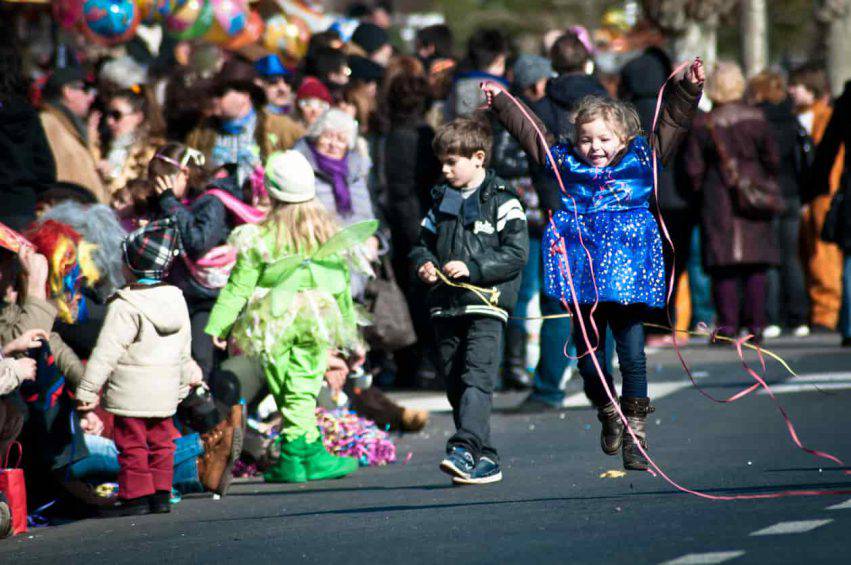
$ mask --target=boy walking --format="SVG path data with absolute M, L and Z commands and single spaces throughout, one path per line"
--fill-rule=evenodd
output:
M 419 278 L 430 287 L 427 300 L 436 334 L 438 368 L 445 381 L 457 431 L 447 442 L 447 455 L 439 466 L 458 484 L 481 484 L 499 481 L 502 477 L 498 456 L 490 437 L 490 419 L 493 390 L 498 376 L 505 325 L 516 300 L 522 271 L 528 255 L 528 237 L 525 213 L 519 200 L 487 166 L 492 140 L 488 124 L 471 119 L 459 118 L 441 127 L 436 134 L 433 147 L 441 163 L 446 183 L 432 189 L 433 204 L 421 225 L 420 241 L 410 254 Z M 453 282 L 469 284 L 488 289 L 489 305 L 474 291 L 441 283 L 437 271 Z

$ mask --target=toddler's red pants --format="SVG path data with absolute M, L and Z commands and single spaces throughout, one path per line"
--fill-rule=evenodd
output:
M 118 459 L 120 467 L 118 478 L 119 496 L 125 500 L 149 495 L 157 491 L 171 491 L 173 476 L 173 462 L 175 447 L 173 440 L 177 435 L 171 417 L 163 418 L 143 418 L 115 416 L 114 433 L 114 441 L 119 452 Z

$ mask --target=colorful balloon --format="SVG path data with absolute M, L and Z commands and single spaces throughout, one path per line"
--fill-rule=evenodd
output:
M 137 0 L 137 5 L 140 11 L 140 18 L 142 23 L 147 24 L 152 24 L 164 20 L 167 16 L 171 14 L 178 0 Z
M 238 50 L 247 45 L 257 42 L 261 37 L 264 31 L 265 23 L 257 11 L 251 11 L 248 16 L 246 26 L 242 33 L 222 45 L 225 49 L 232 50 Z
M 230 37 L 234 37 L 241 33 L 246 27 L 248 16 L 248 9 L 246 0 L 210 0 L 212 5 L 216 21 L 223 31 Z
M 203 35 L 208 31 L 213 22 L 213 11 L 210 2 L 205 0 L 185 0 L 179 5 L 178 5 L 166 19 L 166 29 L 173 35 L 182 40 L 194 39 Z
M 133 37 L 139 22 L 139 11 L 133 0 L 86 0 L 83 7 L 83 32 L 93 41 L 106 45 L 114 45 L 128 40 Z
M 283 53 L 288 59 L 301 59 L 306 53 L 311 33 L 307 24 L 300 18 L 296 16 L 285 16 L 277 13 L 266 22 L 266 29 L 263 35 L 263 45 L 271 51 Z

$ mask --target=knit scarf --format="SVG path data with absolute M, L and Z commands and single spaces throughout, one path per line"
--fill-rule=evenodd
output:
M 319 170 L 331 177 L 336 208 L 339 213 L 346 214 L 352 212 L 352 203 L 350 190 L 347 181 L 349 171 L 348 154 L 343 159 L 334 159 L 321 154 L 311 145 L 310 146 L 314 159 Z

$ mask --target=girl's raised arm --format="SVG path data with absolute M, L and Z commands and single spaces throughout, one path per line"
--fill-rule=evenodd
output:
M 516 99 L 513 100 L 492 83 L 484 83 L 482 87 L 486 95 L 488 105 L 509 133 L 516 138 L 531 160 L 540 165 L 545 165 L 547 158 L 546 154 L 550 140 L 546 127 L 533 111 L 520 101 Z M 542 132 L 548 141 L 544 143 L 538 131 Z
M 687 135 L 701 96 L 704 79 L 703 64 L 696 58 L 683 77 L 673 85 L 666 94 L 656 127 L 651 136 L 651 142 L 658 153 L 660 161 L 664 165 L 668 164 Z

